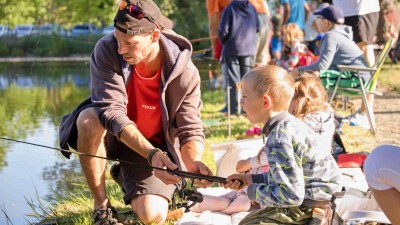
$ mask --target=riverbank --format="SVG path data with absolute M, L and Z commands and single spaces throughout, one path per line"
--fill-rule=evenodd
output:
M 70 57 L 0 57 L 0 62 L 14 63 L 21 62 L 71 62 L 88 61 L 90 60 L 90 56 L 72 56 Z

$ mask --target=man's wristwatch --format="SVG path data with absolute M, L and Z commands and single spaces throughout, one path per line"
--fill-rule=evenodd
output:
M 153 148 L 155 149 L 150 150 L 147 156 L 147 160 L 150 166 L 152 166 L 151 159 L 152 161 L 153 156 L 158 152 L 162 153 L 163 154 L 165 153 L 158 148 Z

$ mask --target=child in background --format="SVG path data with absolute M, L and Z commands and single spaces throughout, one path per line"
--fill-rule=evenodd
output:
M 273 28 L 273 34 L 271 40 L 270 46 L 271 56 L 272 57 L 271 62 L 272 64 L 276 64 L 281 58 L 282 46 L 281 36 L 282 36 L 281 32 L 281 28 L 283 19 L 282 20 L 283 13 L 280 6 L 280 1 L 278 0 L 269 0 L 268 3 L 271 15 L 271 21 Z
M 319 135 L 319 139 L 318 143 L 319 145 L 318 149 L 327 153 L 328 154 L 332 154 L 332 141 L 335 130 L 335 121 L 334 112 L 328 103 L 328 95 L 319 78 L 311 74 L 303 73 L 297 80 L 295 83 L 295 93 L 291 101 L 289 112 L 307 124 L 315 133 Z
M 308 50 L 307 46 L 303 43 L 304 33 L 295 23 L 290 23 L 286 25 L 283 36 L 285 52 L 285 58 L 281 60 L 282 61 L 278 64 L 288 70 L 292 70 L 298 66 L 302 66 L 311 64 L 314 60 L 314 55 Z
M 269 223 L 288 224 L 305 224 L 311 220 L 313 208 L 317 206 L 324 206 L 330 200 L 333 193 L 341 190 L 339 169 L 332 155 L 318 149 L 318 136 L 304 123 L 288 112 L 289 105 L 294 94 L 294 80 L 284 69 L 273 65 L 255 68 L 246 74 L 242 81 L 243 96 L 241 102 L 249 120 L 252 124 L 265 123 L 264 130 L 268 136 L 265 149 L 270 169 L 264 174 L 235 174 L 228 177 L 224 187 L 239 190 L 246 186 L 249 199 L 266 207 L 249 214 L 241 221 L 240 225 Z

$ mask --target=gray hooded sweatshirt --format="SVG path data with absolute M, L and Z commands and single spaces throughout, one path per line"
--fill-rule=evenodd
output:
M 306 115 L 302 120 L 305 124 L 306 124 L 317 134 L 318 138 L 317 147 L 318 151 L 323 151 L 327 154 L 331 154 L 332 152 L 332 141 L 335 130 L 335 120 L 334 113 L 332 109 L 331 109 L 327 111 L 319 111 L 315 113 L 311 113 Z
M 366 67 L 366 62 L 363 53 L 353 40 L 353 35 L 352 28 L 348 26 L 344 25 L 335 25 L 335 27 L 326 33 L 321 42 L 320 57 L 316 63 L 306 66 L 298 67 L 299 72 L 310 70 L 314 71 L 327 70 L 334 70 L 339 71 L 337 65 L 350 65 L 355 66 Z M 364 81 L 368 81 L 371 75 L 367 72 L 359 72 Z
M 200 78 L 198 70 L 191 61 L 192 47 L 189 41 L 185 38 L 169 30 L 163 32 L 160 38 L 160 48 L 163 55 L 160 91 L 161 95 L 160 103 L 161 105 L 161 114 L 165 139 L 169 151 L 177 163 L 181 162 L 180 146 L 191 140 L 195 140 L 203 143 L 204 137 L 202 122 L 200 118 L 200 110 L 202 106 L 202 102 L 200 96 Z M 87 107 L 94 107 L 98 115 L 101 122 L 107 131 L 119 139 L 121 130 L 126 126 L 135 123 L 127 117 L 127 99 L 126 85 L 131 80 L 132 66 L 126 63 L 118 52 L 118 44 L 113 34 L 109 34 L 98 41 L 91 57 L 90 66 L 91 88 L 91 97 L 82 102 L 74 111 L 63 117 L 60 127 L 60 147 L 67 150 L 69 146 L 76 149 L 76 128 L 75 121 L 80 111 Z M 62 152 L 68 158 L 69 154 Z

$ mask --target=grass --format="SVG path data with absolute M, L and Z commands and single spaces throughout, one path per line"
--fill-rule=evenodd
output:
M 242 136 L 246 130 L 251 126 L 246 118 L 234 118 L 231 120 L 232 124 L 232 136 L 228 138 L 228 119 L 217 111 L 223 107 L 223 98 L 224 94 L 222 90 L 210 90 L 206 88 L 202 88 L 202 97 L 204 105 L 202 112 L 202 118 L 204 122 L 204 130 L 206 135 L 205 146 L 205 152 L 203 156 L 203 160 L 215 173 L 215 166 L 212 153 L 209 149 L 212 144 L 235 139 Z M 52 200 L 49 208 L 44 208 L 39 204 L 29 203 L 33 210 L 32 216 L 44 221 L 56 221 L 60 224 L 77 224 L 81 225 L 90 224 L 92 208 L 92 201 L 86 185 L 76 185 L 77 188 L 65 198 L 58 197 Z M 364 151 L 367 149 L 372 149 L 374 137 L 368 131 L 355 127 L 344 125 L 342 138 L 345 142 L 345 146 L 353 152 Z M 380 86 L 384 86 L 388 89 L 400 92 L 400 65 L 385 65 L 379 78 Z M 113 205 L 121 212 L 130 210 L 122 203 L 122 193 L 118 185 L 108 179 L 107 184 L 108 195 Z M 172 220 L 166 224 L 173 224 Z
M 389 88 L 392 90 L 399 92 L 400 92 L 400 65 L 389 65 L 385 64 L 382 69 L 379 79 L 380 84 Z

